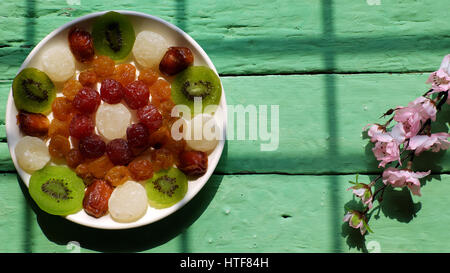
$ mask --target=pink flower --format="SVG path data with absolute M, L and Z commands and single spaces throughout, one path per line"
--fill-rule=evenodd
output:
M 371 209 L 373 205 L 372 203 L 373 199 L 371 188 L 367 184 L 361 183 L 356 182 L 355 185 L 347 189 L 348 190 L 352 189 L 353 194 L 360 198 L 364 205 L 367 205 L 369 209 Z
M 382 125 L 376 124 L 368 124 L 367 126 L 363 128 L 363 131 L 366 131 L 369 126 L 369 129 L 367 133 L 368 135 L 371 139 L 370 141 L 372 142 L 376 142 L 379 136 L 385 133 L 385 129 Z
M 407 107 L 398 107 L 394 116 L 394 120 L 404 123 L 411 119 L 413 116 L 415 120 L 420 119 L 421 121 L 425 121 L 429 119 L 435 122 L 437 110 L 435 105 L 433 101 L 428 98 L 421 96 L 416 99 L 412 102 L 409 103 Z M 418 117 L 414 117 L 417 113 Z
M 348 222 L 350 227 L 357 229 L 359 228 L 362 236 L 363 235 L 364 235 L 368 229 L 371 232 L 370 228 L 368 227 L 365 215 L 361 212 L 353 210 L 349 210 L 346 214 L 343 219 L 344 222 Z
M 441 150 L 445 150 L 450 147 L 450 143 L 448 140 L 450 134 L 446 133 L 437 133 L 429 135 L 418 135 L 411 138 L 409 144 L 407 148 L 409 150 L 415 150 L 415 154 L 418 155 L 422 152 L 431 149 L 432 152 L 437 152 Z
M 433 91 L 428 94 L 430 94 L 438 92 L 447 91 L 450 87 L 450 75 L 449 71 L 450 65 L 450 55 L 446 55 L 441 63 L 441 65 L 439 69 L 431 74 L 427 80 L 426 83 L 431 83 Z
M 400 156 L 399 145 L 403 143 L 405 139 L 405 132 L 403 128 L 403 123 L 397 123 L 390 132 L 387 132 L 374 135 L 373 138 L 376 141 L 375 146 L 372 150 L 377 160 L 380 161 L 379 167 L 385 167 L 386 164 L 398 160 L 401 165 Z
M 390 167 L 385 170 L 382 175 L 383 183 L 386 184 L 390 184 L 394 187 L 402 187 L 407 186 L 411 190 L 412 194 L 416 195 L 421 196 L 420 189 L 420 183 L 419 179 L 429 175 L 432 171 L 424 172 L 414 172 L 410 170 L 401 170 L 394 168 Z
M 391 162 L 396 161 L 398 160 L 401 165 L 400 158 L 399 144 L 394 141 L 390 141 L 392 142 L 377 142 L 372 150 L 377 160 L 382 162 L 380 162 L 378 167 L 385 167 L 385 165 Z

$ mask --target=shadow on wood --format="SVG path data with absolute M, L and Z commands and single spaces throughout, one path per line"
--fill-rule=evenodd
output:
M 137 252 L 147 250 L 156 247 L 165 243 L 180 235 L 181 239 L 180 252 L 189 252 L 190 250 L 187 230 L 203 213 L 213 198 L 223 179 L 223 175 L 213 175 L 199 193 L 186 205 L 171 215 L 157 222 L 141 227 L 125 230 L 103 230 L 86 227 L 69 221 L 62 217 L 48 214 L 39 209 L 28 193 L 28 189 L 18 175 L 18 182 L 27 201 L 36 215 L 38 223 L 42 231 L 49 240 L 60 245 L 65 245 L 71 241 L 75 241 L 79 243 L 80 247 L 87 249 L 104 252 Z M 32 246 L 28 246 L 27 252 L 33 252 Z M 32 240 L 28 234 L 25 234 L 29 240 Z M 26 223 L 31 224 L 29 218 Z

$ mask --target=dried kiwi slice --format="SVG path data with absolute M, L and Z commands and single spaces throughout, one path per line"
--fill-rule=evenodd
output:
M 50 112 L 52 103 L 56 95 L 56 87 L 47 74 L 35 68 L 25 68 L 14 79 L 12 87 L 14 101 L 17 109 L 35 113 L 46 113 Z
M 202 106 L 201 110 L 204 111 L 206 106 L 211 105 L 218 105 L 220 101 L 222 92 L 221 84 L 219 78 L 213 70 L 204 66 L 190 66 L 176 76 L 172 84 L 171 91 L 171 96 L 176 105 L 187 105 L 191 110 L 191 114 L 194 113 L 194 104 L 195 98 L 201 98 Z
M 178 202 L 183 199 L 187 192 L 188 186 L 188 181 L 186 176 L 178 169 L 173 167 L 167 170 L 162 170 L 157 173 L 150 179 L 146 182 L 145 186 L 150 206 L 160 209 L 170 207 Z
M 67 215 L 75 213 L 82 209 L 82 201 L 84 197 L 84 184 L 81 178 L 78 177 L 74 171 L 64 166 L 47 166 L 42 169 L 34 172 L 30 179 L 29 188 L 29 192 L 32 198 L 42 210 L 50 214 L 57 215 Z
M 116 12 L 111 11 L 106 13 L 98 18 L 96 20 L 93 25 L 92 34 L 95 50 L 98 55 L 104 55 L 108 56 L 114 60 L 123 60 L 128 56 L 132 49 L 136 38 L 134 29 L 130 20 L 126 16 Z

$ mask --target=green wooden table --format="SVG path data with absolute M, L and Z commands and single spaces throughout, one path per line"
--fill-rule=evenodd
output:
M 364 0 L 263 0 L 197 1 L 179 0 L 151 1 L 123 0 L 113 6 L 111 1 L 67 0 L 2 0 L 0 4 L 0 119 L 0 252 L 69 252 L 78 250 L 82 252 L 313 252 L 446 252 L 450 250 L 449 227 L 450 157 L 445 153 L 422 155 L 414 167 L 434 171 L 422 189 L 422 197 L 412 197 L 408 191 L 387 191 L 381 207 L 371 218 L 370 224 L 375 233 L 363 237 L 342 222 L 345 203 L 353 202 L 348 182 L 358 172 L 363 180 L 373 178 L 380 172 L 366 139 L 362 139 L 362 127 L 376 120 L 385 110 L 409 102 L 427 90 L 426 80 L 429 72 L 437 69 L 443 56 L 449 52 L 448 17 L 448 1 Z M 33 203 L 18 176 L 10 158 L 6 141 L 4 115 L 7 96 L 14 76 L 23 61 L 35 45 L 53 29 L 77 17 L 93 12 L 111 9 L 135 10 L 160 17 L 180 27 L 197 40 L 209 55 L 220 73 L 229 105 L 279 105 L 279 146 L 277 150 L 264 152 L 260 150 L 261 140 L 227 141 L 222 158 L 213 176 L 197 196 L 187 205 L 171 216 L 157 223 L 128 231 L 109 231 L 90 229 L 41 212 Z M 444 110 L 440 115 L 441 121 L 447 121 L 450 111 Z

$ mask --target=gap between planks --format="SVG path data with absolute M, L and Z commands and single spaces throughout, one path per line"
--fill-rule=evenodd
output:
M 390 74 L 388 75 L 395 74 L 427 74 L 435 71 L 407 71 L 403 72 L 393 71 L 359 71 L 361 72 L 355 71 L 342 72 L 334 71 L 310 71 L 308 72 L 291 72 L 269 73 L 259 73 L 237 74 L 228 73 L 224 74 L 219 74 L 220 77 L 244 77 L 249 76 L 247 77 L 264 76 L 287 76 L 322 75 L 356 75 L 377 74 Z M 0 79 L 0 83 L 5 83 L 12 82 L 14 78 L 9 78 L 5 79 Z

